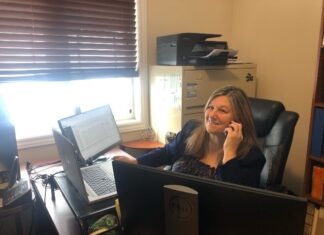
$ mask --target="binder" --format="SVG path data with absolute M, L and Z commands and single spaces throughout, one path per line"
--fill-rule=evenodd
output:
M 313 156 L 323 156 L 324 154 L 324 109 L 322 108 L 317 108 L 315 109 L 314 122 L 313 130 L 312 134 L 311 153 Z
M 312 185 L 311 196 L 319 200 L 323 200 L 324 181 L 324 167 L 314 166 L 313 169 L 312 181 Z

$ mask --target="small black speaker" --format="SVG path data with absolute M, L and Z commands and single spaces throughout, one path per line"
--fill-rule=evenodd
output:
M 10 166 L 11 167 L 14 160 L 15 156 L 18 156 L 18 152 L 16 139 L 15 128 L 8 120 L 0 116 L 0 172 L 2 171 L 6 171 L 10 170 Z

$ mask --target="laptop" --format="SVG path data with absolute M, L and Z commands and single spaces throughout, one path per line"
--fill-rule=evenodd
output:
M 113 197 L 117 195 L 111 162 L 111 160 L 107 160 L 104 154 L 120 143 L 121 139 L 119 131 L 113 115 L 109 105 L 105 105 L 91 110 L 62 119 L 58 121 L 62 134 L 58 130 L 53 130 L 53 134 L 66 176 L 76 189 L 81 193 L 88 203 L 92 203 Z M 103 159 L 107 161 L 98 163 L 98 159 Z
M 116 123 L 110 107 L 108 104 L 94 109 L 61 119 L 58 122 L 62 134 L 74 144 L 78 153 L 80 164 L 84 166 L 87 165 L 92 164 L 99 159 L 104 159 L 103 154 L 121 143 L 121 138 L 118 127 Z
M 75 147 L 71 141 L 60 133 L 58 130 L 53 129 L 53 134 L 65 174 L 67 178 L 76 189 L 89 204 L 93 203 L 113 197 L 117 196 L 112 166 L 112 161 L 110 160 L 105 161 L 105 162 L 83 167 L 80 166 L 78 159 L 78 155 Z M 89 174 L 95 173 L 98 176 L 89 175 Z M 103 193 L 101 191 L 105 189 L 107 191 Z M 93 180 L 99 180 L 97 181 L 91 181 Z

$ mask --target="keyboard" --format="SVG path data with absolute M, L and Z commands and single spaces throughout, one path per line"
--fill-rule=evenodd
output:
M 99 165 L 95 165 L 86 168 L 82 168 L 82 174 L 83 178 L 96 194 L 99 196 L 107 194 L 115 193 L 116 192 L 115 179 L 114 181 L 113 171 L 109 172 L 104 171 Z

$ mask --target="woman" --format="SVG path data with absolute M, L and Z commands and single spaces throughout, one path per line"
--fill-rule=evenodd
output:
M 216 90 L 212 93 L 207 102 L 204 111 L 204 122 L 200 122 L 196 120 L 188 121 L 183 128 L 177 135 L 174 141 L 161 148 L 152 151 L 137 158 L 132 158 L 119 156 L 114 159 L 151 166 L 171 165 L 171 170 L 177 172 L 185 173 L 208 178 L 255 187 L 259 187 L 260 174 L 265 162 L 265 157 L 257 145 L 257 142 L 250 104 L 245 92 L 239 88 L 232 86 L 227 86 Z

